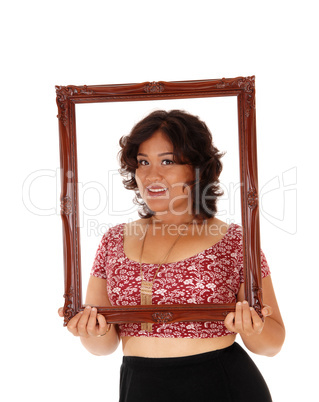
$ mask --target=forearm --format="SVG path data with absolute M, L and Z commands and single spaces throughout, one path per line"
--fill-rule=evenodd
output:
M 280 351 L 285 339 L 285 327 L 270 317 L 266 317 L 264 326 L 262 332 L 259 334 L 247 335 L 241 334 L 241 337 L 246 347 L 252 352 L 257 354 L 271 357 L 275 355 Z
M 91 353 L 98 356 L 108 355 L 114 352 L 117 348 L 120 342 L 118 334 L 114 325 L 113 324 L 110 330 L 105 336 L 98 337 L 94 336 L 84 337 L 80 337 L 81 342 L 86 349 Z

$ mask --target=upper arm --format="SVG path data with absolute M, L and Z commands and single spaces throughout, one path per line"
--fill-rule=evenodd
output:
M 269 275 L 262 279 L 263 300 L 263 304 L 266 305 L 270 306 L 272 309 L 272 314 L 270 317 L 277 322 L 283 327 L 284 327 L 284 323 L 283 322 L 278 304 L 270 275 Z M 244 284 L 241 284 L 240 289 L 237 296 L 237 301 L 241 301 L 245 300 L 244 289 Z
M 109 231 L 103 235 L 101 240 L 97 249 L 88 284 L 86 296 L 86 304 L 94 306 L 111 306 L 107 294 L 107 281 L 106 264 L 108 249 L 108 241 Z
M 86 298 L 85 303 L 89 305 L 98 307 L 107 306 L 111 306 L 107 293 L 107 280 L 91 275 L 89 281 L 87 289 Z
M 272 307 L 272 314 L 270 317 L 277 322 L 284 328 L 284 324 L 281 315 L 279 307 L 277 301 L 271 278 L 270 274 L 262 280 L 263 300 L 263 304 L 267 305 L 271 307 Z
M 89 281 L 87 289 L 85 304 L 96 307 L 104 307 L 111 306 L 107 293 L 107 280 L 91 275 Z M 113 333 L 116 334 L 117 341 L 119 337 L 118 332 L 118 327 L 119 326 L 115 325 L 116 331 Z

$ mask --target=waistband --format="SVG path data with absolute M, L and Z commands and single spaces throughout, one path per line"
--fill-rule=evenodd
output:
M 191 365 L 204 363 L 204 362 L 212 360 L 222 356 L 224 354 L 234 352 L 237 350 L 242 349 L 238 343 L 234 342 L 233 344 L 225 348 L 199 354 L 187 356 L 179 357 L 155 358 L 142 357 L 132 356 L 123 356 L 123 365 L 127 365 L 131 367 L 148 368 L 174 367 Z

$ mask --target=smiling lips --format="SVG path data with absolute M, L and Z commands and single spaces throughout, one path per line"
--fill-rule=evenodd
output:
M 156 196 L 161 196 L 166 194 L 167 188 L 159 186 L 149 186 L 151 187 L 147 187 L 147 191 L 148 195 L 153 197 Z

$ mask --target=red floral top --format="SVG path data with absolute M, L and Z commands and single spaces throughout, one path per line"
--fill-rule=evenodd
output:
M 243 274 L 242 231 L 241 226 L 231 223 L 223 238 L 217 243 L 205 250 L 182 261 L 163 264 L 154 281 L 152 304 L 174 304 L 231 303 L 236 302 L 236 296 L 244 279 Z M 125 256 L 123 244 L 123 235 L 124 223 L 111 228 L 104 234 L 97 250 L 95 260 L 92 268 L 91 275 L 107 280 L 107 288 L 108 296 L 112 305 L 117 306 L 140 305 L 141 278 L 139 262 L 133 261 Z M 153 329 L 150 333 L 141 329 L 141 325 L 136 323 L 119 324 L 120 336 L 138 336 L 172 338 L 178 337 L 187 338 L 208 338 L 224 336 L 233 333 L 226 329 L 223 321 L 215 321 L 213 322 L 181 322 L 161 324 L 153 324 Z M 144 280 L 148 281 L 152 280 L 159 265 L 142 263 Z M 261 250 L 261 265 L 263 278 L 270 274 L 269 268 L 263 252 Z

